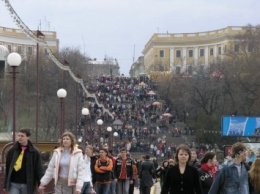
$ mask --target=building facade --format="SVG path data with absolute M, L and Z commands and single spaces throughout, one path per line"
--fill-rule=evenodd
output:
M 129 75 L 132 77 L 137 77 L 144 74 L 145 71 L 144 66 L 144 57 L 142 56 L 140 56 L 137 61 L 133 63 L 129 72 Z
M 90 74 L 92 77 L 99 76 L 111 76 L 115 77 L 120 76 L 120 72 L 119 70 L 120 68 L 117 59 L 106 59 L 106 58 L 103 60 L 91 59 L 89 60 L 87 65 L 89 70 L 92 73 Z
M 202 71 L 211 64 L 216 63 L 220 60 L 223 60 L 228 49 L 236 49 L 236 45 L 233 44 L 234 40 L 233 36 L 238 34 L 244 32 L 246 27 L 236 26 L 230 26 L 225 28 L 217 30 L 204 32 L 192 33 L 177 33 L 173 34 L 169 33 L 161 34 L 163 33 L 154 34 L 145 46 L 143 51 L 144 59 L 144 64 L 146 73 L 150 74 L 152 72 L 172 72 L 175 74 L 184 73 L 191 74 L 196 68 L 196 71 Z
M 22 30 L 18 29 L 2 27 L 0 27 L 0 44 L 8 49 L 9 53 L 14 52 L 16 52 L 20 54 L 22 58 L 23 62 L 29 61 L 28 60 L 31 55 L 36 55 L 37 45 L 38 44 L 29 38 L 27 36 Z M 59 48 L 59 39 L 58 41 L 56 32 L 50 31 L 43 31 L 41 32 L 45 35 L 42 38 L 46 41 L 53 53 L 54 53 L 58 52 Z M 7 57 L 0 56 L 0 71 L 2 70 L 6 71 L 7 70 L 7 66 L 5 60 L 3 60 Z M 39 44 L 39 52 L 47 54 L 46 49 L 45 51 L 44 45 Z M 36 33 L 38 32 L 34 31 L 35 35 L 38 34 Z

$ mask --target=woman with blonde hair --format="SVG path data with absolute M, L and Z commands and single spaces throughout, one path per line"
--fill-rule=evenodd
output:
M 42 178 L 39 188 L 43 194 L 46 185 L 54 178 L 55 188 L 55 194 L 80 194 L 84 182 L 85 174 L 84 163 L 82 151 L 76 147 L 76 141 L 74 135 L 70 132 L 64 132 L 61 138 L 60 146 L 56 149 L 55 149 L 44 176 Z
M 249 188 L 250 194 L 260 194 L 260 157 L 259 158 L 258 156 L 252 164 L 251 168 L 249 172 Z

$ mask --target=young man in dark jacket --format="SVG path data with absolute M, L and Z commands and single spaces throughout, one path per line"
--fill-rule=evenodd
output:
M 10 149 L 7 154 L 6 161 L 6 169 L 4 185 L 5 192 L 11 193 L 22 194 L 35 194 L 36 190 L 40 184 L 40 180 L 43 175 L 43 171 L 42 164 L 39 151 L 35 148 L 29 140 L 30 136 L 30 129 L 20 129 L 18 135 L 18 141 Z
M 108 151 L 105 149 L 103 148 L 99 150 L 99 155 L 100 155 L 99 159 L 97 159 L 95 164 L 96 182 L 96 192 L 99 194 L 109 194 L 110 192 L 110 186 L 112 179 L 112 175 L 111 177 L 113 166 L 113 162 L 108 156 Z
M 130 183 L 131 184 L 133 184 L 133 160 L 129 157 L 127 157 L 127 150 L 124 148 L 123 147 L 120 151 L 120 157 L 119 157 L 116 159 L 114 169 L 115 181 L 117 184 L 117 193 L 124 194 L 128 194 L 129 192 Z

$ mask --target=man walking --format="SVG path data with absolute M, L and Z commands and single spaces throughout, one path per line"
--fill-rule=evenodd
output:
M 100 158 L 98 159 L 97 160 L 95 164 L 96 182 L 96 192 L 99 194 L 109 194 L 110 188 L 110 186 L 112 178 L 111 173 L 112 175 L 113 164 L 112 160 L 108 157 L 108 152 L 107 150 L 102 148 L 102 149 L 99 150 Z
M 31 134 L 29 129 L 20 129 L 18 135 L 18 141 L 10 149 L 7 154 L 6 161 L 6 169 L 4 185 L 5 192 L 8 192 L 8 194 L 35 194 L 36 190 L 40 184 L 40 180 L 43 175 L 42 164 L 39 151 L 33 146 L 29 139 Z
M 249 194 L 248 178 L 248 174 L 245 167 L 244 163 L 246 159 L 247 154 L 247 150 L 246 146 L 242 143 L 237 143 L 232 146 L 232 160 L 228 161 L 217 173 L 215 178 L 210 189 L 209 194 L 234 194 L 232 193 L 241 194 Z
M 114 169 L 115 181 L 117 184 L 117 193 L 124 194 L 128 194 L 129 192 L 130 183 L 131 184 L 133 184 L 133 160 L 129 157 L 127 157 L 127 151 L 125 148 L 121 148 L 120 153 L 120 155 L 116 160 Z
M 153 185 L 154 184 L 153 179 L 155 179 L 155 170 L 154 165 L 152 161 L 150 161 L 150 157 L 151 156 L 147 155 L 145 156 L 145 160 L 142 162 L 139 175 L 140 181 L 140 193 L 143 194 L 150 194 L 151 190 L 151 188 Z

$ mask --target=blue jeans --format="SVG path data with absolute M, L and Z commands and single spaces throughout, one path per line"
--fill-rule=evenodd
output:
M 118 179 L 117 186 L 117 193 L 120 194 L 127 194 L 129 193 L 130 181 L 129 179 L 122 180 Z
M 90 182 L 84 182 L 81 192 L 81 194 L 90 194 Z
M 27 185 L 25 184 L 15 183 L 11 182 L 10 189 L 8 192 L 8 194 L 28 194 L 27 191 Z
M 110 194 L 116 194 L 116 184 L 114 180 L 113 179 L 110 185 Z
M 110 194 L 110 191 L 109 193 L 110 189 L 110 183 L 108 184 L 101 184 L 97 183 L 96 186 L 96 190 L 97 194 Z

